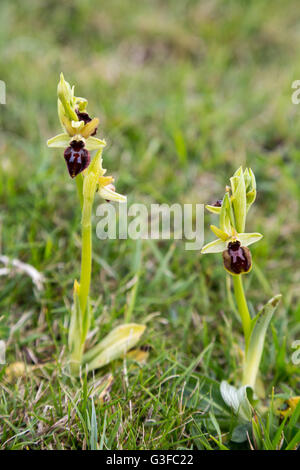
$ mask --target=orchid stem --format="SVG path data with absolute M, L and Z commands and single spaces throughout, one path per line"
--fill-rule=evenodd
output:
M 91 230 L 92 226 L 91 220 L 94 195 L 93 193 L 90 197 L 83 197 L 83 179 L 81 174 L 76 179 L 77 187 L 82 209 L 82 237 L 81 260 L 81 271 L 78 295 L 79 307 L 78 329 L 72 332 L 76 335 L 80 335 L 79 341 L 72 341 L 76 345 L 72 351 L 71 356 L 71 366 L 73 374 L 77 374 L 80 368 L 86 337 L 88 331 L 90 320 L 90 311 L 88 303 L 91 279 L 92 259 L 92 234 Z
M 83 203 L 82 222 L 82 241 L 81 264 L 80 287 L 79 298 L 81 313 L 84 316 L 87 307 L 87 303 L 89 295 L 91 279 L 92 259 L 92 241 L 91 222 L 91 218 L 93 199 L 85 198 Z
M 81 172 L 76 178 L 75 181 L 76 181 L 78 196 L 80 201 L 81 209 L 83 209 L 83 177 Z
M 234 292 L 238 309 L 242 323 L 244 333 L 246 350 L 247 351 L 250 336 L 251 328 L 251 319 L 247 304 L 243 286 L 242 278 L 241 274 L 233 276 L 233 280 Z

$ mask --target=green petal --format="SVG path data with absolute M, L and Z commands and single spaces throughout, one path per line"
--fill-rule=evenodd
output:
M 86 142 L 86 149 L 89 151 L 96 150 L 102 148 L 106 146 L 106 144 L 105 140 L 103 140 L 93 137 L 89 137 Z
M 59 148 L 65 148 L 69 146 L 70 138 L 70 137 L 68 134 L 64 133 L 60 134 L 59 134 L 52 138 L 47 141 L 47 145 L 48 147 Z
M 219 253 L 224 251 L 227 247 L 227 243 L 224 241 L 220 239 L 218 239 L 209 243 L 202 248 L 201 252 L 202 254 L 215 253 Z
M 239 241 L 240 241 L 242 246 L 248 246 L 260 240 L 263 236 L 262 234 L 258 233 L 239 233 L 238 236 Z

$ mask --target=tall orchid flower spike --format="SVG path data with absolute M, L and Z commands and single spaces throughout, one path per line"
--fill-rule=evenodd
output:
M 276 296 L 270 300 L 256 317 L 252 319 L 250 315 L 244 291 L 241 274 L 248 274 L 252 267 L 251 253 L 248 247 L 262 238 L 262 234 L 254 232 L 245 232 L 247 214 L 256 197 L 256 183 L 254 173 L 250 168 L 244 171 L 241 166 L 230 179 L 230 186 L 226 186 L 224 198 L 206 206 L 209 211 L 219 217 L 219 226 L 211 225 L 211 230 L 217 238 L 203 247 L 201 251 L 202 254 L 217 253 L 222 253 L 223 257 L 224 268 L 231 276 L 233 284 L 235 297 L 243 328 L 245 341 L 245 351 L 242 383 L 244 387 L 250 386 L 254 391 L 267 328 L 281 296 Z M 223 384 L 220 390 L 224 399 L 228 404 L 228 387 Z M 237 392 L 237 397 L 245 397 L 244 389 L 240 389 L 243 393 Z
M 75 179 L 82 212 L 81 223 L 82 240 L 81 247 L 81 269 L 79 282 L 75 279 L 73 293 L 73 303 L 69 329 L 68 342 L 70 357 L 69 361 L 71 372 L 77 375 L 82 367 L 89 371 L 103 366 L 115 359 L 123 356 L 127 351 L 135 345 L 145 330 L 145 326 L 132 323 L 118 326 L 90 350 L 85 352 L 85 345 L 92 318 L 92 310 L 89 296 L 92 272 L 92 212 L 96 191 L 104 199 L 108 201 L 126 202 L 126 196 L 116 193 L 112 176 L 105 176 L 106 171 L 102 165 L 102 152 L 106 142 L 95 137 L 99 123 L 99 119 L 90 117 L 86 110 L 87 106 L 87 99 L 74 96 L 74 90 L 61 74 L 57 90 L 58 96 L 58 116 L 64 132 L 48 140 L 47 145 L 54 148 L 63 148 L 65 158 L 70 176 Z M 95 154 L 91 155 L 92 150 Z

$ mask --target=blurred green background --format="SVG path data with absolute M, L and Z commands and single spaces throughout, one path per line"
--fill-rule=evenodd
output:
M 0 107 L 0 253 L 33 264 L 47 279 L 44 293 L 33 292 L 31 280 L 23 276 L 0 277 L 0 333 L 5 340 L 11 328 L 26 313 L 30 313 L 17 331 L 8 351 L 10 360 L 20 360 L 32 350 L 39 361 L 61 351 L 67 332 L 68 309 L 72 298 L 72 285 L 79 272 L 80 250 L 80 211 L 74 182 L 69 178 L 62 152 L 46 148 L 46 140 L 60 131 L 56 106 L 56 89 L 60 71 L 76 89 L 76 95 L 88 97 L 90 114 L 100 118 L 99 136 L 108 141 L 103 164 L 116 178 L 117 191 L 128 195 L 129 202 L 162 203 L 206 203 L 221 198 L 229 178 L 239 165 L 251 166 L 257 177 L 258 199 L 249 216 L 247 230 L 263 232 L 265 238 L 252 249 L 256 269 L 245 279 L 252 313 L 273 294 L 283 293 L 284 299 L 274 321 L 262 367 L 268 383 L 278 386 L 283 383 L 296 390 L 296 378 L 290 364 L 291 343 L 300 336 L 300 264 L 299 209 L 300 107 L 291 103 L 292 82 L 300 77 L 300 15 L 297 1 L 276 1 L 116 0 L 105 1 L 87 0 L 62 1 L 48 0 L 0 0 L 0 78 L 7 86 L 7 104 Z M 163 346 L 167 357 L 177 353 L 185 365 L 214 339 L 214 352 L 207 365 L 210 375 L 219 380 L 229 377 L 234 349 L 223 349 L 229 340 L 223 316 L 239 330 L 228 298 L 221 257 L 216 255 L 201 257 L 198 252 L 185 251 L 183 242 L 143 242 L 141 251 L 142 263 L 136 242 L 130 240 L 101 242 L 94 237 L 95 256 L 92 292 L 97 307 L 95 324 L 104 332 L 122 321 L 130 300 L 128 283 L 136 273 L 140 259 L 142 265 L 139 287 L 133 310 L 133 320 L 148 321 L 147 340 L 152 348 L 152 357 L 158 358 Z M 216 219 L 208 215 L 206 219 L 206 241 L 212 239 L 207 226 Z M 240 342 L 238 333 L 232 343 Z

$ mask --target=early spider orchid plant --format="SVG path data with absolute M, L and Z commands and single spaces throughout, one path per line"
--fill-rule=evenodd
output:
M 248 212 L 256 198 L 256 183 L 253 171 L 247 168 L 244 172 L 241 166 L 230 180 L 230 186 L 226 187 L 226 192 L 222 200 L 218 200 L 215 204 L 205 206 L 209 211 L 219 216 L 219 228 L 213 225 L 209 228 L 218 238 L 203 247 L 201 252 L 205 254 L 210 253 L 222 253 L 224 268 L 232 276 L 235 297 L 243 329 L 245 342 L 242 386 L 239 391 L 225 382 L 221 383 L 221 391 L 225 402 L 234 408 L 233 404 L 239 403 L 245 396 L 247 387 L 251 387 L 252 391 L 256 391 L 256 382 L 267 329 L 281 296 L 277 295 L 270 300 L 255 317 L 251 319 L 244 291 L 242 277 L 252 270 L 252 260 L 249 246 L 262 238 L 261 233 L 245 233 L 246 220 Z M 233 394 L 237 400 L 233 399 Z
M 135 345 L 144 331 L 145 326 L 132 323 L 125 324 L 114 329 L 101 341 L 87 352 L 84 351 L 87 335 L 89 331 L 92 315 L 92 311 L 89 297 L 92 266 L 92 209 L 96 192 L 107 201 L 126 202 L 126 197 L 115 192 L 113 176 L 105 176 L 106 171 L 102 166 L 102 151 L 106 144 L 104 140 L 95 137 L 99 123 L 99 119 L 90 117 L 86 111 L 87 99 L 74 96 L 74 88 L 69 85 L 61 74 L 58 86 L 58 116 L 64 132 L 48 140 L 47 145 L 51 147 L 64 149 L 64 156 L 70 176 L 75 179 L 82 213 L 81 223 L 82 237 L 81 270 L 80 281 L 75 280 L 68 342 L 70 353 L 70 365 L 72 373 L 77 374 L 82 366 L 89 370 L 98 368 L 123 355 Z M 95 155 L 91 158 L 90 151 L 95 151 Z

